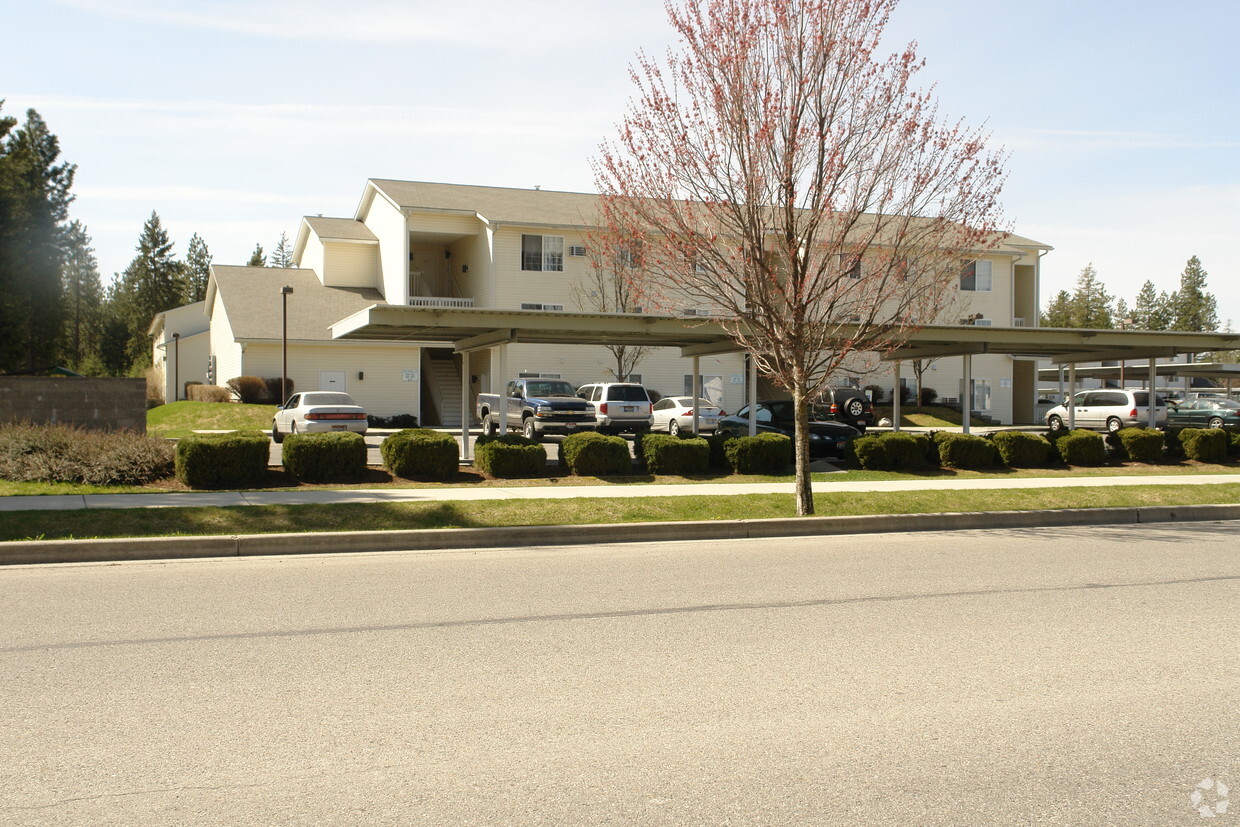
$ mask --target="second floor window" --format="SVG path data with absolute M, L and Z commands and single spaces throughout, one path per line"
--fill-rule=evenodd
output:
M 992 290 L 992 265 L 991 261 L 974 260 L 966 263 L 962 269 L 960 280 L 960 289 L 966 291 L 988 292 Z
M 522 250 L 521 269 L 527 271 L 563 271 L 564 245 L 564 237 L 556 236 L 550 236 L 528 235 L 522 234 Z

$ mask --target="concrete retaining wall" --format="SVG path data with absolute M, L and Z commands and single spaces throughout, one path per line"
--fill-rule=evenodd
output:
M 28 421 L 36 423 L 71 424 L 94 429 L 129 429 L 144 433 L 146 425 L 146 384 L 145 379 L 62 377 L 0 376 L 0 422 Z

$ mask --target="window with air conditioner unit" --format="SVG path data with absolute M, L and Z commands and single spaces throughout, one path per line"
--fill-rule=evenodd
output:
M 568 255 L 571 257 L 584 257 L 588 254 L 585 246 L 577 245 L 568 246 Z
M 564 245 L 564 239 L 560 236 L 545 236 L 522 234 L 521 270 L 526 271 L 563 271 Z

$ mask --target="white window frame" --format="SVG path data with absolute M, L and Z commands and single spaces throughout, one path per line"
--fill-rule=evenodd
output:
M 546 236 L 531 234 L 522 234 L 520 255 L 521 271 L 532 271 L 562 272 L 564 256 L 564 236 Z M 527 239 L 538 239 L 537 251 L 532 249 L 533 245 L 529 243 L 527 248 Z
M 966 262 L 962 268 L 960 276 L 960 290 L 970 292 L 993 292 L 993 263 L 987 260 L 975 259 Z
M 976 412 L 988 412 L 992 410 L 993 391 L 994 391 L 992 380 L 988 379 L 972 379 L 972 387 L 971 400 L 972 410 Z M 963 379 L 959 380 L 960 394 L 959 398 L 963 400 Z M 979 388 L 984 388 L 984 394 L 979 394 Z M 985 403 L 984 407 L 978 402 L 982 399 Z

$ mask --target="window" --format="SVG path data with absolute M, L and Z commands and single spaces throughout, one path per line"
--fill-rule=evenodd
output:
M 563 271 L 564 243 L 563 237 L 557 236 L 550 236 L 528 235 L 522 234 L 522 250 L 521 269 L 527 271 Z
M 966 263 L 962 269 L 960 279 L 960 289 L 966 291 L 988 292 L 992 290 L 992 262 L 980 260 L 973 260 Z
M 550 311 L 564 311 L 564 304 L 531 303 L 521 303 L 521 310 Z
M 972 411 L 989 411 L 991 408 L 991 380 L 985 379 L 974 379 L 972 382 Z M 963 392 L 963 380 L 961 380 L 961 387 Z
M 859 256 L 854 256 L 850 254 L 839 254 L 839 260 L 841 275 L 848 278 L 860 279 L 861 275 L 861 260 Z

